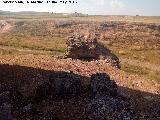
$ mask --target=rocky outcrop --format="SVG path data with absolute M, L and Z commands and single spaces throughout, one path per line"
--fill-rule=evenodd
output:
M 68 45 L 66 55 L 65 53 L 66 57 L 67 57 L 75 59 L 89 60 L 98 59 L 98 53 L 96 52 L 97 46 L 97 40 L 94 38 L 87 38 L 87 36 L 85 36 L 78 34 L 74 34 L 74 35 L 68 38 L 67 45 Z
M 61 72 L 54 72 L 49 75 L 49 81 L 45 82 L 44 84 L 40 85 L 36 88 L 35 96 L 33 96 L 36 100 L 37 101 L 48 98 L 50 95 L 53 99 L 60 98 L 68 98 L 78 96 L 80 94 L 82 85 L 81 84 L 81 77 L 73 73 Z
M 60 100 L 66 99 L 70 99 L 79 96 L 81 92 L 81 86 L 82 88 L 81 82 L 82 76 L 77 75 L 71 72 L 72 73 L 63 72 L 57 71 L 59 72 L 53 72 L 43 73 L 43 78 L 41 72 L 41 76 L 43 79 L 39 79 L 36 83 L 38 84 L 32 85 L 32 89 L 28 89 L 24 86 L 29 86 L 27 85 L 31 83 L 36 79 L 31 79 L 31 81 L 27 82 L 26 82 L 24 78 L 23 84 L 22 82 L 20 86 L 17 84 L 12 84 L 12 85 L 8 83 L 0 84 L 0 120 L 11 120 L 12 115 L 13 113 L 14 118 L 20 119 L 20 120 L 24 119 L 45 120 L 43 119 L 52 120 L 59 120 L 57 116 L 51 111 L 48 111 L 44 112 L 38 104 L 40 104 L 44 101 L 48 99 L 49 99 L 49 101 L 59 100 L 59 104 L 62 104 Z M 23 78 L 16 78 L 18 77 L 13 75 L 13 76 L 16 81 Z M 29 94 L 25 93 L 29 92 Z M 21 89 L 23 88 L 24 90 Z
M 91 93 L 94 95 L 90 102 L 86 107 L 85 111 L 86 117 L 85 119 L 90 120 L 108 120 L 112 119 L 117 120 L 134 120 L 134 113 L 131 106 L 129 102 L 129 100 L 125 99 L 121 96 L 117 94 L 117 86 L 115 82 L 109 79 L 111 78 L 106 74 L 104 73 L 98 73 L 91 76 Z
M 77 110 L 75 109 L 81 110 L 80 114 L 79 119 L 90 120 L 98 120 L 113 119 L 117 120 L 122 119 L 134 119 L 134 114 L 128 99 L 121 96 L 117 93 L 118 86 L 116 84 L 113 80 L 110 80 L 110 76 L 105 73 L 100 73 L 92 74 L 90 78 L 87 79 L 91 81 L 87 86 L 83 86 L 81 82 L 83 78 L 83 76 L 78 75 L 71 72 L 69 73 L 61 71 L 57 71 L 45 73 L 41 72 L 41 75 L 45 75 L 41 78 L 47 78 L 42 80 L 41 84 L 37 84 L 34 89 L 28 89 L 28 92 L 32 93 L 31 96 L 26 96 L 22 90 L 21 90 L 25 85 L 30 83 L 25 82 L 25 84 L 21 84 L 21 88 L 15 85 L 0 84 L 0 118 L 3 118 L 5 120 L 11 120 L 12 117 L 20 119 L 33 119 L 37 120 L 42 119 L 48 119 L 46 120 L 52 119 L 63 120 L 61 116 L 57 116 L 57 113 L 53 109 L 55 108 L 52 106 L 56 106 L 56 110 L 60 110 L 62 109 L 65 111 L 60 111 L 61 113 L 65 112 L 69 112 L 66 116 L 66 114 L 62 115 L 66 117 L 69 114 L 71 117 L 73 115 L 68 108 L 70 106 L 73 110 Z M 51 106 L 51 110 L 44 110 Z M 82 90 L 88 86 L 88 89 Z M 15 79 L 19 79 L 16 76 Z M 54 105 L 57 104 L 58 106 Z
M 97 38 L 93 35 L 83 36 L 85 35 L 77 34 L 78 33 L 72 35 L 72 36 L 68 38 L 67 45 L 68 45 L 67 50 L 65 56 L 67 58 L 77 59 L 89 61 L 94 60 L 104 60 L 107 62 L 105 63 L 109 63 L 113 66 L 119 68 L 119 61 L 118 57 L 113 54 L 112 54 L 110 50 L 106 48 L 102 45 L 97 42 Z
M 105 73 L 96 73 L 98 74 L 93 74 L 91 77 L 91 85 L 92 93 L 94 96 L 95 97 L 101 96 L 103 95 L 116 96 L 117 94 L 117 86 L 115 82 L 116 81 L 110 80 L 110 76 Z
M 54 90 L 54 95 L 57 96 L 65 97 L 68 96 L 68 97 L 75 96 L 79 95 L 81 91 L 82 86 L 81 83 L 81 77 L 73 73 L 59 72 L 55 73 L 54 73 L 50 75 L 50 77 L 49 81 L 51 85 L 51 86 Z

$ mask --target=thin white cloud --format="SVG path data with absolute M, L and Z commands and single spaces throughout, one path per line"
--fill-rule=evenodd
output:
M 105 5 L 107 1 L 110 1 L 108 0 L 91 0 L 94 4 L 101 5 Z
M 110 3 L 111 7 L 116 8 L 123 8 L 124 6 L 124 4 L 119 0 L 112 0 Z
M 124 6 L 123 2 L 119 0 L 91 0 L 94 4 L 99 5 L 103 5 L 101 6 L 108 4 L 113 8 L 123 8 Z

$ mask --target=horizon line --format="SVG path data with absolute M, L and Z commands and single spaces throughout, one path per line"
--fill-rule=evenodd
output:
M 0 10 L 0 12 L 7 12 L 14 13 L 27 12 L 42 13 L 48 13 L 53 14 L 51 13 L 60 14 L 74 14 L 75 13 L 82 14 L 90 16 L 130 16 L 145 17 L 160 17 L 160 15 L 152 15 L 154 16 L 148 15 L 143 15 L 137 14 L 133 15 L 129 14 L 131 15 L 127 14 L 92 14 L 77 12 L 65 12 L 67 13 L 63 12 L 65 13 L 61 12 L 57 12 L 43 11 L 24 11 L 26 10 L 22 11 L 10 11 L 6 10 L 8 11 L 4 10 Z

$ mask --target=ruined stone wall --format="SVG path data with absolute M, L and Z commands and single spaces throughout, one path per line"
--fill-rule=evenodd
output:
M 113 54 L 112 54 L 110 50 L 106 48 L 102 45 L 97 42 L 97 38 L 93 35 L 90 35 L 90 34 L 87 36 L 76 33 L 74 34 L 68 38 L 67 45 L 68 46 L 67 49 L 65 56 L 65 57 L 75 59 L 79 59 L 88 61 L 97 60 L 104 60 L 108 63 L 109 63 L 113 66 L 119 68 L 119 60 L 117 56 Z

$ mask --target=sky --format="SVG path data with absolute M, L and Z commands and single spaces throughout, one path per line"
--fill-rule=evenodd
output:
M 68 13 L 79 12 L 92 15 L 135 15 L 152 16 L 160 16 L 160 0 L 73 0 L 78 2 L 76 3 L 71 3 L 63 4 L 65 3 L 60 3 L 61 0 L 54 0 L 57 1 L 59 2 L 55 4 L 50 3 L 46 3 L 50 0 L 42 0 L 40 1 L 45 1 L 41 4 L 37 3 L 27 3 L 26 4 L 27 0 L 21 0 L 25 3 L 23 4 L 19 3 L 4 3 L 2 2 L 7 0 L 4 0 L 0 0 L 0 10 L 9 11 L 30 11 L 49 12 L 64 13 Z M 17 0 L 8 0 L 9 1 L 19 1 Z M 33 0 L 28 0 L 29 2 Z M 63 0 L 66 1 L 68 0 Z

